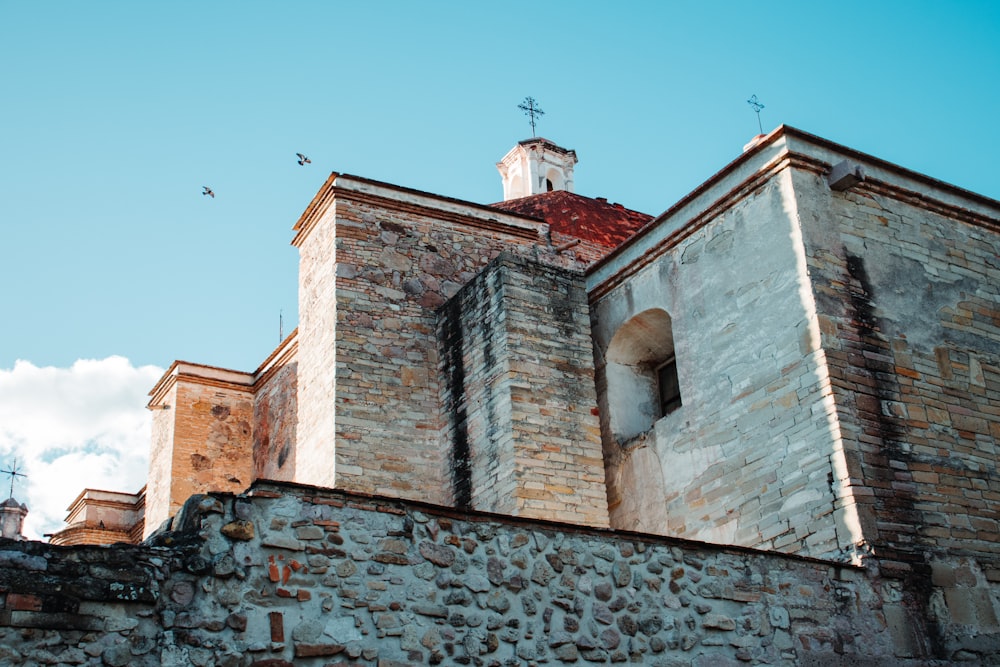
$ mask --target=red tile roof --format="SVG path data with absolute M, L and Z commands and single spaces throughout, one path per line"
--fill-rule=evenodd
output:
M 610 248 L 614 248 L 633 235 L 653 217 L 627 208 L 619 204 L 611 204 L 602 198 L 594 199 L 566 191 L 553 191 L 497 203 L 490 206 L 498 209 L 528 216 L 542 220 L 550 225 L 551 231 L 575 237 Z

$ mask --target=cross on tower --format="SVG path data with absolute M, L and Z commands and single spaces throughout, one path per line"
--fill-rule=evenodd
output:
M 533 97 L 529 96 L 524 99 L 524 101 L 517 106 L 529 117 L 532 130 L 532 136 L 535 136 L 536 119 L 545 114 L 545 113 L 537 104 Z
M 759 134 L 763 134 L 762 127 L 760 119 L 760 111 L 764 108 L 764 104 L 760 103 L 755 93 L 747 102 L 755 112 L 757 114 L 759 130 Z
M 10 476 L 10 492 L 9 497 L 13 497 L 13 492 L 14 482 L 16 477 L 27 477 L 22 473 L 18 472 L 17 465 L 17 460 L 15 456 L 13 464 L 10 467 L 10 469 L 4 470 L 0 469 L 0 474 L 6 474 Z

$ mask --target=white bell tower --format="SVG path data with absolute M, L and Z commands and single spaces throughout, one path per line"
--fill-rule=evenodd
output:
M 497 165 L 503 182 L 504 201 L 557 190 L 573 192 L 573 169 L 578 160 L 574 150 L 562 148 L 543 138 L 538 137 L 522 141 L 509 151 Z

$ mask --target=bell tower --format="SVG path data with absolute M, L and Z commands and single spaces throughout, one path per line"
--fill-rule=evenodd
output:
M 562 148 L 543 138 L 538 137 L 521 141 L 505 155 L 496 165 L 503 181 L 504 201 L 557 190 L 573 192 L 573 169 L 578 160 L 574 150 Z
M 0 504 L 0 535 L 4 538 L 16 540 L 24 540 L 26 539 L 22 534 L 23 521 L 28 512 L 27 506 L 19 503 L 12 497 Z

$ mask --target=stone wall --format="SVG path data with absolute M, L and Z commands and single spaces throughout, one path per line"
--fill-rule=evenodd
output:
M 173 457 L 171 451 L 173 447 L 175 427 L 175 418 L 168 408 L 161 407 L 176 404 L 176 384 L 172 384 L 167 390 L 158 394 L 159 402 L 153 405 L 151 425 L 150 458 L 146 484 L 146 503 L 142 538 L 149 535 L 176 512 L 179 505 L 173 505 L 171 497 L 172 483 Z
M 296 481 L 379 494 L 452 503 L 450 442 L 445 442 L 436 311 L 502 251 L 534 257 L 540 244 L 547 244 L 547 225 L 483 207 L 341 175 L 334 175 L 300 221 L 295 242 L 301 251 L 300 282 L 298 459 L 303 462 L 336 461 L 320 475 L 296 465 Z M 554 261 L 571 262 L 548 251 Z
M 1000 240 L 997 230 L 1000 206 L 995 206 L 993 218 L 947 203 L 947 194 L 927 188 L 920 196 L 876 176 L 849 192 L 824 195 L 823 177 L 806 172 L 797 175 L 796 192 L 802 207 L 816 213 L 803 219 L 809 262 L 849 466 L 844 472 L 845 483 L 853 486 L 873 543 L 883 559 L 928 576 L 929 563 L 944 554 L 959 553 L 979 559 L 982 580 L 1000 581 L 1000 477 L 997 471 L 997 438 L 1000 432 Z
M 997 627 L 935 625 L 898 582 L 853 566 L 791 556 L 490 515 L 466 514 L 425 505 L 316 489 L 262 484 L 241 496 L 216 495 L 191 498 L 168 532 L 155 535 L 152 545 L 65 549 L 39 543 L 0 542 L 0 662 L 17 664 L 257 666 L 470 664 L 483 665 L 640 663 L 650 665 L 816 664 L 823 665 L 932 665 L 960 659 L 997 663 Z M 967 579 L 967 569 L 940 570 L 940 578 Z
M 663 234 L 635 259 L 629 277 L 592 291 L 592 314 L 610 510 L 614 527 L 808 555 L 845 556 L 856 539 L 838 514 L 830 484 L 838 437 L 829 417 L 833 410 L 829 380 L 825 376 L 814 307 L 808 294 L 808 279 L 794 211 L 791 177 L 787 172 L 755 174 L 734 174 L 732 182 L 659 224 Z M 627 359 L 615 366 L 615 336 L 622 332 L 634 339 L 637 369 L 649 361 L 639 352 L 661 348 L 675 353 L 682 405 L 661 418 L 637 412 L 624 421 L 634 425 L 621 436 L 615 426 L 616 410 L 631 410 L 643 400 L 637 387 L 646 386 L 655 393 L 656 380 L 615 385 L 615 375 L 630 372 Z M 648 418 L 645 432 L 634 433 L 643 414 Z
M 453 503 L 451 439 L 441 398 L 437 309 L 503 251 L 546 265 L 579 271 L 591 250 L 553 247 L 547 224 L 533 218 L 335 173 L 323 187 L 296 225 L 293 243 L 300 251 L 299 296 L 300 325 L 252 375 L 177 361 L 153 391 L 154 420 L 147 534 L 174 512 L 188 495 L 217 489 L 232 490 L 255 479 L 286 481 Z M 535 423 L 524 427 L 534 432 L 536 445 L 565 450 L 557 454 L 582 461 L 583 449 L 567 443 L 578 436 L 593 443 L 593 399 L 574 416 L 553 403 L 567 403 L 560 397 L 542 399 L 515 388 L 520 416 L 538 422 L 532 401 L 546 400 L 548 414 L 563 424 L 576 424 L 569 434 Z M 214 425 L 200 410 L 207 399 L 220 409 L 252 406 L 253 413 L 246 431 L 249 459 L 228 462 L 230 473 L 218 479 L 204 471 L 215 467 Z M 523 492 L 538 497 L 521 499 L 521 504 L 546 505 L 551 495 L 571 495 L 568 475 L 594 488 L 604 473 L 569 470 L 558 460 L 544 483 L 534 479 Z M 583 522 L 605 524 L 604 493 L 580 488 L 576 513 Z M 579 317 L 587 303 L 577 298 L 575 341 L 587 340 L 586 320 Z M 569 364 L 589 363 L 581 346 Z M 217 395 L 196 395 L 200 386 L 213 388 Z M 592 384 L 588 369 L 584 371 L 582 388 Z M 233 391 L 232 401 L 218 392 Z
M 211 491 L 239 491 L 260 478 L 287 481 L 295 480 L 296 430 L 298 421 L 297 332 L 292 332 L 254 374 L 177 361 L 167 370 L 153 389 L 148 407 L 153 413 L 149 472 L 145 495 L 145 526 L 140 528 L 146 537 L 178 511 L 185 500 L 193 494 Z M 117 520 L 128 523 L 131 519 L 123 513 Z
M 294 481 L 296 477 L 296 452 L 298 412 L 297 393 L 298 361 L 291 361 L 276 368 L 261 380 L 254 397 L 253 461 L 254 465 L 254 479 L 266 479 L 280 481 Z
M 299 272 L 298 299 L 299 303 L 297 395 L 298 419 L 293 465 L 299 482 L 333 487 L 336 480 L 335 442 L 334 438 L 336 415 L 334 400 L 337 379 L 335 354 L 338 316 L 336 292 L 337 255 L 335 237 L 334 212 L 333 208 L 314 215 L 307 226 L 297 225 L 298 233 L 292 243 L 299 249 Z M 309 209 L 317 205 L 318 194 Z
M 582 274 L 551 267 L 503 253 L 440 309 L 438 328 L 442 343 L 440 376 L 445 379 L 442 402 L 449 421 L 445 439 L 452 454 L 452 472 L 456 506 L 525 517 L 533 517 L 604 527 L 608 525 L 599 425 L 592 409 L 596 406 L 588 305 Z
M 944 554 L 974 556 L 986 582 L 994 576 L 1000 540 L 1000 479 L 995 471 L 1000 425 L 1000 204 L 790 129 L 782 129 L 711 180 L 588 276 L 591 292 L 612 525 L 805 554 L 858 559 L 875 549 L 883 562 L 930 577 L 929 561 Z M 635 436 L 615 423 L 615 336 L 653 308 L 668 313 L 684 405 Z M 843 192 L 828 183 L 831 168 L 845 159 L 867 177 Z M 649 496 L 666 496 L 665 513 Z M 660 467 L 662 483 L 647 471 Z

